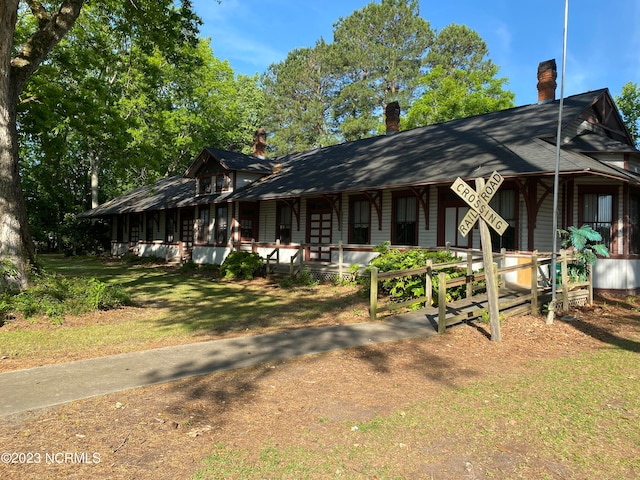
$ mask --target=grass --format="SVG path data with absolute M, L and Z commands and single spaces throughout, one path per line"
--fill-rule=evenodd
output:
M 265 287 L 264 283 L 224 281 L 212 281 L 212 273 L 207 270 L 202 274 L 156 265 L 139 265 L 122 262 L 105 262 L 95 258 L 71 258 L 55 255 L 47 255 L 42 257 L 46 270 L 53 273 L 90 279 L 95 278 L 109 285 L 121 285 L 131 296 L 134 306 L 126 315 L 113 311 L 88 317 L 86 321 L 73 322 L 41 318 L 32 320 L 32 328 L 0 330 L 0 356 L 17 357 L 59 357 L 94 351 L 117 353 L 141 349 L 158 342 L 173 343 L 184 343 L 223 336 L 245 334 L 254 330 L 266 331 L 270 329 L 289 328 L 305 325 L 328 313 L 336 315 L 355 297 L 344 288 L 335 286 L 336 295 L 321 297 L 317 289 L 291 290 Z M 365 303 L 360 299 L 354 303 Z
M 640 478 L 640 383 L 638 379 L 640 363 L 637 352 L 614 347 L 569 358 L 533 363 L 525 374 L 497 376 L 444 392 L 430 403 L 419 403 L 385 418 L 378 417 L 360 424 L 343 423 L 343 439 L 327 439 L 314 432 L 317 449 L 264 445 L 258 458 L 225 445 L 218 445 L 207 459 L 205 467 L 195 475 L 194 479 L 233 478 L 374 478 L 380 479 L 413 478 L 431 478 L 428 473 L 451 457 L 464 459 L 479 478 L 499 478 L 522 479 L 542 478 L 627 479 Z M 433 478 L 449 478 L 433 472 Z
M 215 444 L 194 479 L 235 478 L 283 478 L 400 479 L 404 478 L 615 479 L 640 478 L 640 359 L 636 343 L 613 338 L 608 347 L 563 359 L 535 361 L 524 371 L 489 376 L 461 387 L 442 388 L 432 400 L 411 403 L 388 416 L 377 416 L 366 421 L 340 420 L 337 424 L 324 416 L 314 421 L 320 428 L 306 429 L 303 446 L 274 438 L 250 451 L 224 443 Z M 0 329 L 0 356 L 60 356 L 109 348 L 123 351 L 139 349 L 159 339 L 193 342 L 206 337 L 299 326 L 324 315 L 335 318 L 345 312 L 361 311 L 366 321 L 366 300 L 353 297 L 339 286 L 320 297 L 320 289 L 286 290 L 260 284 L 212 281 L 211 275 L 195 275 L 161 267 L 102 262 L 92 259 L 68 259 L 54 256 L 45 258 L 46 267 L 53 271 L 121 285 L 132 295 L 138 314 L 102 323 L 98 320 L 22 329 Z M 446 477 L 442 472 L 450 458 L 458 465 L 467 462 L 472 471 Z

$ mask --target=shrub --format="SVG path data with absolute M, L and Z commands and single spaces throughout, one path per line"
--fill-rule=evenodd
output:
M 220 274 L 225 278 L 230 278 L 246 280 L 251 280 L 262 270 L 264 262 L 259 254 L 245 251 L 232 251 L 226 258 L 220 267 Z
M 309 287 L 313 287 L 317 286 L 319 282 L 308 269 L 303 269 L 295 276 L 288 276 L 284 278 L 279 282 L 279 286 L 282 288 Z
M 436 251 L 423 250 L 419 249 L 404 251 L 386 248 L 384 245 L 377 249 L 382 253 L 372 260 L 366 271 L 370 271 L 371 267 L 376 267 L 382 272 L 399 271 L 425 267 L 430 259 L 433 264 L 455 261 L 455 257 L 449 252 L 440 250 Z M 380 292 L 391 297 L 393 302 L 401 302 L 416 298 L 424 297 L 425 293 L 424 286 L 425 286 L 424 275 L 417 275 L 388 279 L 380 282 Z M 447 300 L 451 301 L 463 297 L 465 286 L 447 290 Z M 465 271 L 453 267 L 439 271 L 444 271 L 448 279 L 454 278 L 465 275 Z M 433 278 L 434 302 L 437 302 L 438 283 L 436 275 Z
M 575 280 L 582 281 L 586 280 L 588 275 L 587 270 L 589 265 L 593 265 L 597 260 L 598 256 L 609 257 L 609 253 L 607 248 L 604 244 L 598 243 L 603 240 L 601 234 L 588 225 L 584 225 L 579 228 L 572 226 L 568 227 L 568 230 L 558 229 L 558 232 L 561 238 L 563 248 L 572 248 L 575 252 L 577 262 L 568 266 L 568 276 Z
M 44 274 L 36 280 L 31 287 L 7 299 L 8 310 L 19 312 L 28 318 L 39 316 L 45 316 L 60 321 L 66 314 L 76 315 L 99 309 L 106 310 L 130 304 L 132 299 L 122 286 L 110 286 L 94 278 L 88 279 Z

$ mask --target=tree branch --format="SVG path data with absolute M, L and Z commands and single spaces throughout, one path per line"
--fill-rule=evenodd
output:
M 50 21 L 50 16 L 48 12 L 44 7 L 40 1 L 36 0 L 25 0 L 33 14 L 37 20 L 38 24 L 41 29 L 45 27 L 46 23 Z
M 84 4 L 84 0 L 64 0 L 61 4 L 59 9 L 53 16 L 49 16 L 46 10 L 38 0 L 26 0 L 38 21 L 39 28 L 22 46 L 19 52 L 11 61 L 11 75 L 17 94 L 21 92 L 27 80 L 51 51 L 72 28 Z

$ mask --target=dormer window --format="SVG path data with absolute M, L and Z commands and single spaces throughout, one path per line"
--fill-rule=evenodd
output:
M 228 190 L 229 182 L 229 178 L 226 174 L 222 173 L 218 174 L 217 174 L 215 179 L 216 183 L 216 193 L 218 193 L 223 192 Z
M 211 176 L 206 176 L 208 177 L 202 177 L 198 179 L 198 194 L 208 194 L 212 193 L 212 180 Z

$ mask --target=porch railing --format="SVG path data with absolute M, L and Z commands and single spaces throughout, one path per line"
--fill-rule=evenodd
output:
M 467 319 L 481 317 L 487 309 L 485 307 L 469 308 L 460 314 L 447 316 L 447 290 L 464 285 L 466 286 L 466 300 L 473 299 L 478 289 L 473 285 L 485 281 L 487 272 L 473 272 L 474 255 L 469 255 L 465 261 L 436 264 L 429 263 L 424 267 L 410 270 L 386 272 L 380 273 L 376 267 L 371 267 L 370 280 L 370 317 L 374 321 L 380 313 L 391 312 L 416 306 L 429 307 L 433 305 L 434 295 L 437 295 L 438 329 L 442 333 L 447 326 Z M 570 305 L 582 298 L 590 305 L 593 300 L 593 293 L 591 269 L 587 269 L 587 280 L 577 281 L 569 277 L 569 265 L 577 260 L 572 253 L 562 250 L 559 255 L 558 264 L 561 269 L 557 272 L 550 272 L 548 277 L 539 274 L 551 263 L 551 254 L 545 254 L 542 259 L 537 251 L 527 256 L 529 261 L 515 265 L 499 267 L 494 263 L 491 274 L 496 275 L 498 285 L 506 286 L 505 275 L 522 270 L 529 270 L 531 277 L 531 284 L 529 288 L 520 287 L 517 297 L 500 303 L 500 310 L 517 308 L 512 312 L 540 313 L 541 296 L 550 294 L 551 282 L 556 281 L 558 305 L 562 312 L 568 312 Z M 424 274 L 424 287 L 425 295 L 402 302 L 390 302 L 383 306 L 379 303 L 378 292 L 379 282 L 388 279 L 409 277 Z M 466 270 L 464 276 L 450 279 L 440 270 L 456 267 Z M 436 293 L 434 287 L 433 277 L 438 279 Z M 495 256 L 500 259 L 500 253 Z

